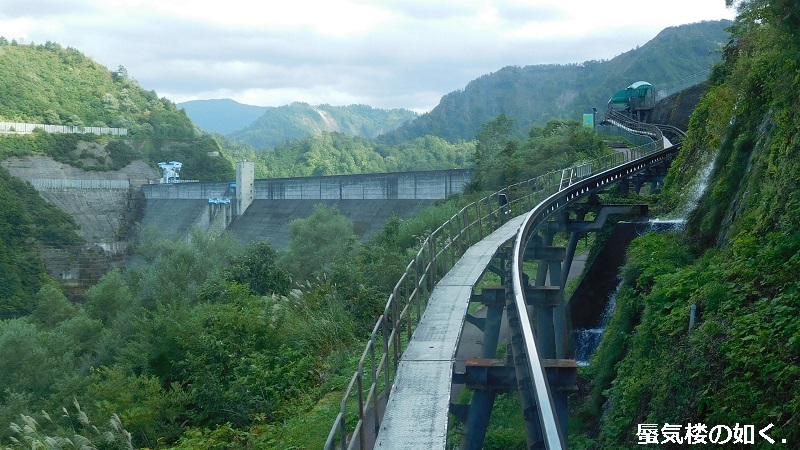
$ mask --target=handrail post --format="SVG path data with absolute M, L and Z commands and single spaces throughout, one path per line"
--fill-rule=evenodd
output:
M 475 202 L 475 207 L 478 208 L 478 240 L 480 240 L 484 238 L 483 233 L 483 216 L 481 213 L 481 200 L 477 200 L 479 201 Z
M 377 367 L 375 349 L 375 333 L 377 330 L 377 325 L 371 337 L 370 344 L 371 368 L 371 379 L 374 398 L 373 397 L 374 405 L 373 409 L 374 417 L 374 432 L 377 437 L 380 425 L 379 408 L 379 395 L 377 375 Z
M 341 448 L 346 449 L 347 436 L 346 421 L 346 406 L 347 396 L 342 400 L 340 412 L 341 413 L 340 430 L 340 434 L 341 434 L 340 438 Z
M 366 438 L 364 406 L 363 391 L 363 366 L 360 362 L 359 364 L 357 380 L 358 397 L 359 407 L 359 418 L 361 422 L 361 426 L 359 430 L 359 441 L 361 449 L 366 449 Z
M 389 365 L 390 365 L 389 340 L 389 334 L 387 318 L 384 314 L 381 317 L 382 326 L 381 324 L 383 340 L 383 354 L 385 358 L 384 369 L 385 385 L 385 389 L 389 392 L 391 384 L 390 370 Z
M 430 274 L 431 292 L 437 281 L 436 279 L 437 275 L 436 270 L 436 252 L 435 243 L 432 234 L 430 238 L 429 236 L 430 256 L 429 266 L 430 268 Z
M 421 320 L 421 299 L 423 296 L 427 296 L 427 291 L 426 293 L 425 287 L 427 280 L 423 283 L 420 278 L 419 264 L 417 258 L 415 258 L 414 263 L 414 270 L 415 288 L 417 293 L 416 297 L 417 321 Z
M 394 338 L 392 343 L 393 353 L 394 373 L 396 374 L 399 364 L 400 326 L 401 322 L 399 316 L 398 295 L 399 291 L 396 285 L 392 295 L 392 331 Z
M 413 331 L 412 304 L 412 296 L 416 295 L 413 289 L 410 289 L 411 282 L 410 277 L 406 277 L 405 289 L 406 293 L 405 294 L 406 301 L 405 302 L 405 307 L 402 309 L 407 309 L 407 336 L 409 343 L 412 337 Z

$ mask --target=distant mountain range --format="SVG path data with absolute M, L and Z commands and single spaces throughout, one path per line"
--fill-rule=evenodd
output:
M 235 130 L 246 127 L 263 115 L 270 108 L 258 106 L 242 104 L 230 99 L 213 99 L 209 100 L 194 100 L 175 104 L 179 108 L 183 108 L 192 121 L 205 131 L 213 133 L 227 134 Z
M 504 113 L 514 120 L 517 135 L 523 136 L 532 125 L 543 125 L 550 119 L 579 119 L 594 107 L 602 110 L 613 93 L 637 81 L 648 81 L 657 89 L 665 88 L 709 68 L 720 60 L 720 50 L 729 40 L 727 29 L 733 22 L 721 19 L 667 28 L 647 43 L 609 60 L 563 65 L 509 66 L 471 81 L 466 87 L 443 96 L 438 105 L 428 113 L 419 115 L 404 109 L 383 110 L 361 105 L 339 107 L 327 105 L 314 106 L 300 102 L 280 107 L 260 107 L 241 104 L 229 99 L 192 101 L 178 104 L 196 124 L 207 131 L 222 133 L 231 141 L 248 143 L 258 150 L 273 148 L 282 143 L 325 132 L 340 132 L 347 135 L 378 139 L 387 143 L 399 143 L 432 134 L 452 142 L 474 139 L 483 124 Z
M 400 126 L 418 117 L 417 113 L 404 109 L 381 109 L 363 105 L 333 106 L 325 104 L 316 106 L 301 102 L 278 107 L 262 107 L 242 104 L 230 99 L 219 100 L 198 100 L 176 104 L 180 108 L 184 108 L 188 116 L 199 126 L 206 131 L 224 134 L 230 140 L 237 142 L 245 142 L 258 149 L 273 148 L 278 144 L 325 132 L 339 132 L 351 136 L 371 138 L 396 129 Z

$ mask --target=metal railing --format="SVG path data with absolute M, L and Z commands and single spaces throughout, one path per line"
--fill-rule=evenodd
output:
M 130 189 L 130 180 L 90 179 L 92 180 L 76 179 L 30 179 L 31 185 L 38 190 L 51 190 L 74 189 L 105 189 L 109 190 L 120 189 Z
M 464 207 L 425 239 L 414 258 L 407 266 L 388 299 L 382 315 L 378 318 L 359 360 L 358 366 L 346 389 L 337 415 L 325 444 L 325 449 L 367 449 L 367 415 L 373 424 L 373 436 L 377 435 L 383 414 L 378 405 L 378 396 L 389 391 L 395 378 L 401 355 L 410 340 L 435 285 L 453 266 L 468 248 L 497 229 L 509 218 L 534 208 L 538 202 L 597 173 L 652 153 L 663 148 L 662 139 L 624 152 L 616 152 L 594 160 L 576 164 L 567 185 L 563 183 L 563 170 L 552 171 L 538 177 L 506 187 Z
M 609 111 L 606 112 L 604 121 L 621 128 L 633 134 L 645 136 L 651 138 L 655 142 L 660 144 L 663 149 L 663 133 L 657 126 L 650 124 L 637 121 L 617 111 Z
M 676 145 L 666 149 L 661 148 L 643 153 L 637 152 L 624 155 L 626 160 L 611 169 L 593 175 L 562 189 L 544 200 L 531 210 L 518 231 L 514 244 L 512 282 L 515 308 L 519 319 L 524 342 L 527 363 L 525 368 L 533 385 L 542 433 L 547 450 L 566 449 L 565 440 L 556 419 L 552 397 L 547 380 L 547 376 L 541 364 L 526 306 L 523 267 L 525 250 L 531 237 L 538 233 L 538 229 L 555 213 L 569 203 L 641 171 L 650 166 L 662 162 L 676 153 L 680 145 Z

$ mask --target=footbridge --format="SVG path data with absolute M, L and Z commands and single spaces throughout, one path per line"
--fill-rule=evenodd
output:
M 624 190 L 659 189 L 667 167 L 681 146 L 666 141 L 660 128 L 626 121 L 621 126 L 651 138 L 649 143 L 513 185 L 465 207 L 426 239 L 390 296 L 374 328 L 348 386 L 324 448 L 329 449 L 438 449 L 451 448 L 455 443 L 447 441 L 449 424 L 455 419 L 463 423 L 460 448 L 481 449 L 497 393 L 514 390 L 519 393 L 528 449 L 567 449 L 567 394 L 575 388 L 577 366 L 569 340 L 568 314 L 563 292 L 581 234 L 600 230 L 610 215 L 646 215 L 647 205 L 603 205 L 597 195 L 617 184 Z M 458 354 L 465 323 L 475 324 L 483 333 L 476 355 Z M 472 391 L 470 404 L 455 404 L 454 393 L 465 387 Z M 507 324 L 506 345 L 501 345 L 501 324 Z M 479 304 L 485 316 L 474 311 Z

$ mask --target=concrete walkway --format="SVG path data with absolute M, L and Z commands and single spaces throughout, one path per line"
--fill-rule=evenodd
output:
M 421 321 L 400 361 L 396 379 L 386 406 L 386 410 L 374 448 L 379 449 L 444 449 L 446 445 L 449 414 L 449 402 L 458 396 L 464 385 L 452 385 L 453 365 L 481 355 L 483 333 L 475 326 L 465 321 L 473 286 L 478 282 L 496 253 L 497 249 L 514 237 L 525 215 L 513 219 L 483 240 L 469 248 L 457 263 L 435 287 Z M 585 252 L 575 256 L 567 280 L 579 277 L 583 271 L 587 256 Z M 500 337 L 501 343 L 507 334 L 505 315 Z M 485 317 L 485 307 L 473 313 L 477 317 Z
M 381 449 L 445 449 L 451 388 L 452 369 L 473 287 L 481 277 L 499 247 L 514 237 L 525 216 L 523 215 L 511 220 L 478 243 L 470 247 L 456 264 L 435 287 L 419 325 L 400 362 L 396 380 L 391 392 L 375 447 Z

